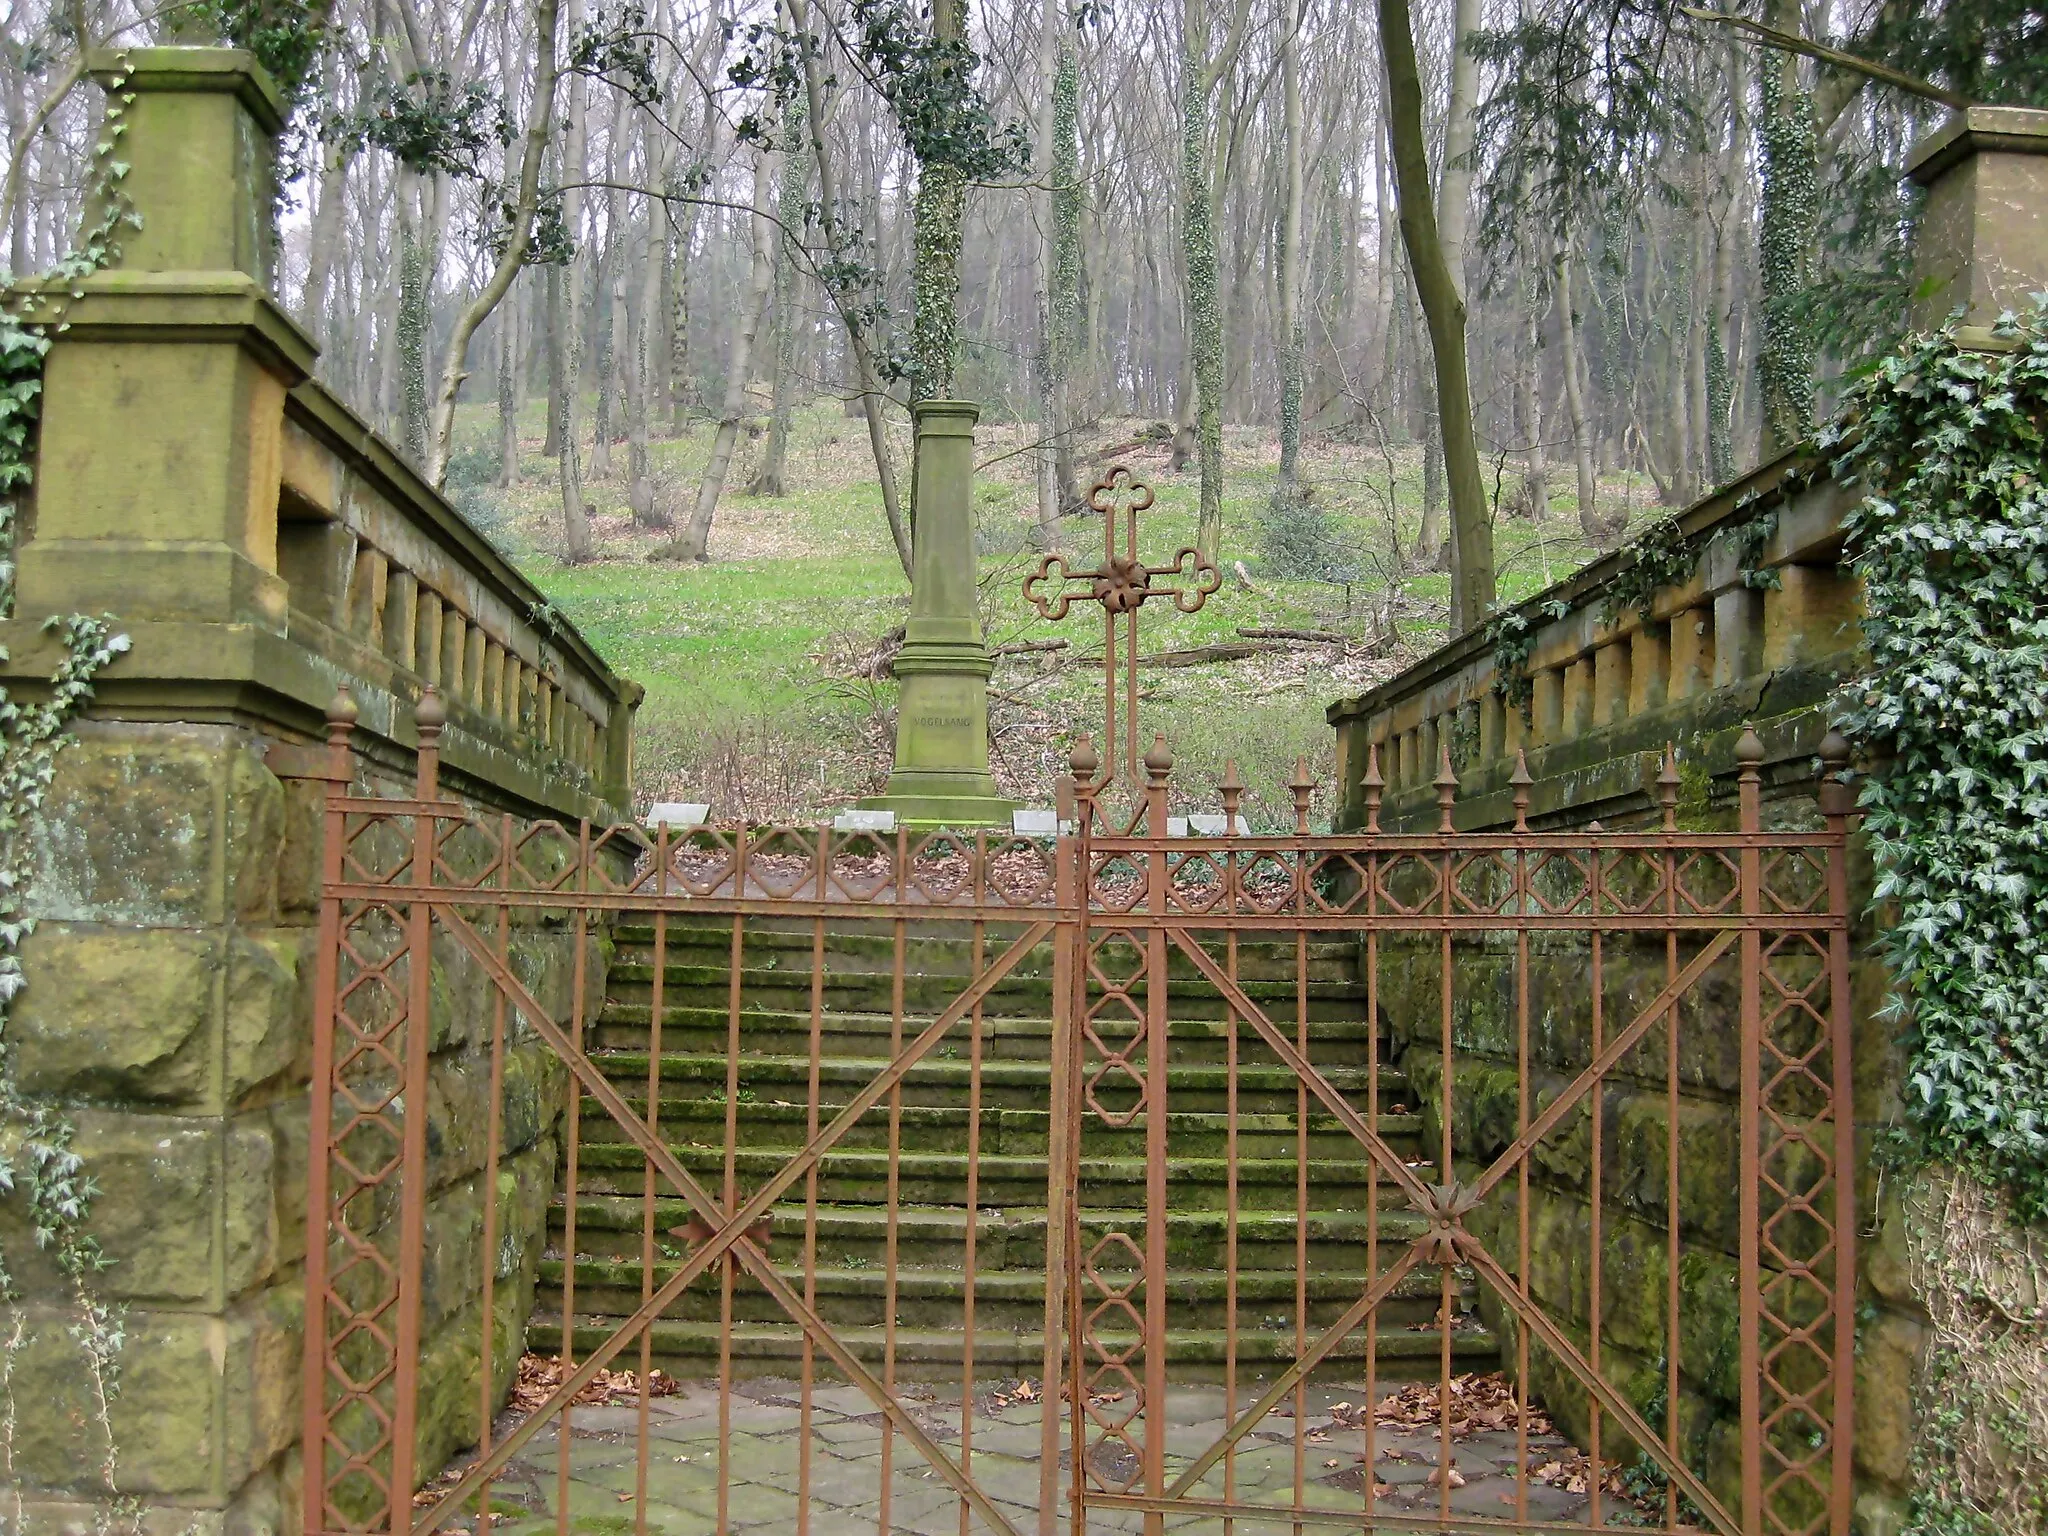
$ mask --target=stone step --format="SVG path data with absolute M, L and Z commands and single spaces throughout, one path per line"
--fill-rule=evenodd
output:
M 906 921 L 903 954 L 908 973 L 965 977 L 972 969 L 973 949 L 970 924 L 956 920 L 946 923 Z M 855 920 L 828 918 L 824 946 L 829 970 L 890 972 L 897 950 L 893 919 Z M 742 937 L 745 963 L 809 972 L 816 940 L 809 920 L 748 918 Z M 666 927 L 665 952 L 667 959 L 724 967 L 730 957 L 730 919 L 671 917 Z M 1298 955 L 1294 937 L 1240 936 L 1237 949 L 1240 978 L 1293 978 Z M 1359 946 L 1354 939 L 1312 939 L 1304 946 L 1312 981 L 1353 979 Z M 651 923 L 624 923 L 613 929 L 617 961 L 645 966 L 653 963 L 654 929 Z M 984 964 L 1005 952 L 1022 930 L 1014 924 L 988 924 L 983 937 Z M 1051 975 L 1053 950 L 1050 939 L 1019 960 L 1015 975 Z M 1169 975 L 1195 977 L 1195 964 L 1175 947 L 1169 946 Z M 1222 964 L 1228 946 L 1210 938 L 1204 948 Z M 1125 943 L 1133 963 L 1137 953 Z
M 1241 1209 L 1235 1221 L 1235 1253 L 1240 1269 L 1289 1270 L 1300 1264 L 1310 1273 L 1368 1273 L 1427 1229 L 1422 1215 L 1383 1190 L 1378 1210 L 1312 1210 L 1304 1224 L 1289 1210 Z M 877 1205 L 842 1205 L 821 1201 L 814 1221 L 819 1262 L 854 1268 L 886 1263 L 893 1233 L 898 1265 L 965 1273 L 968 1214 L 965 1206 L 898 1205 L 894 1213 Z M 974 1216 L 975 1266 L 979 1273 L 1002 1271 L 1041 1277 L 1047 1257 L 1043 1204 L 999 1207 L 978 1203 Z M 637 1259 L 643 1250 L 643 1196 L 638 1190 L 629 1195 L 585 1195 L 576 1202 L 574 1252 L 585 1257 Z M 1168 1261 L 1178 1271 L 1222 1271 L 1230 1251 L 1232 1223 L 1227 1210 L 1213 1208 L 1169 1211 L 1166 1238 Z M 792 1199 L 770 1208 L 771 1255 L 788 1263 L 805 1242 L 806 1212 L 799 1183 Z M 1079 1217 L 1083 1241 L 1092 1246 L 1111 1231 L 1126 1234 L 1142 1248 L 1147 1224 L 1142 1210 L 1085 1208 Z M 655 1200 L 655 1240 L 686 1252 L 687 1242 L 673 1234 L 692 1219 L 685 1202 L 665 1195 Z M 568 1252 L 567 1205 L 558 1199 L 549 1208 L 550 1253 Z
M 835 1327 L 880 1326 L 886 1319 L 891 1298 L 890 1272 L 878 1262 L 847 1268 L 843 1257 L 836 1266 L 820 1263 L 813 1273 L 811 1291 L 818 1314 Z M 930 1328 L 965 1327 L 966 1286 L 963 1269 L 899 1267 L 893 1273 L 893 1307 L 899 1325 Z M 1043 1270 L 992 1270 L 982 1266 L 977 1252 L 974 1296 L 976 1329 L 1027 1330 L 1042 1326 L 1045 1292 Z M 574 1264 L 574 1303 L 579 1318 L 622 1317 L 632 1314 L 643 1300 L 642 1264 L 637 1258 L 583 1259 Z M 1234 1276 L 1236 1319 L 1240 1332 L 1288 1332 L 1294 1327 L 1298 1277 L 1292 1269 L 1242 1269 Z M 1232 1279 L 1221 1270 L 1176 1271 L 1168 1277 L 1170 1325 L 1177 1329 L 1222 1330 L 1229 1319 Z M 1378 1309 L 1379 1326 L 1384 1332 L 1430 1326 L 1441 1307 L 1441 1275 L 1437 1269 L 1419 1266 L 1402 1279 Z M 1310 1335 L 1334 1322 L 1357 1300 L 1369 1281 L 1363 1272 L 1318 1271 L 1298 1276 Z M 715 1271 L 692 1282 L 662 1312 L 664 1319 L 716 1324 L 724 1305 L 720 1278 Z M 743 1323 L 780 1322 L 787 1318 L 778 1303 L 742 1270 L 733 1288 L 733 1317 Z M 568 1263 L 552 1258 L 540 1263 L 537 1306 L 560 1315 Z M 805 1291 L 804 1273 L 779 1241 L 770 1251 L 780 1274 L 799 1295 Z M 655 1290 L 676 1274 L 678 1248 L 671 1243 L 650 1269 Z M 1401 1253 L 1400 1245 L 1385 1246 L 1382 1264 Z
M 930 1107 L 963 1107 L 969 1102 L 974 1074 L 964 1039 L 956 1046 L 945 1040 L 902 1076 L 904 1103 Z M 806 1054 L 758 1052 L 743 1034 L 745 1049 L 737 1070 L 742 1103 L 808 1103 L 811 1065 Z M 989 1108 L 1044 1108 L 1050 1092 L 1050 1063 L 1043 1057 L 1036 1060 L 985 1059 L 980 1069 L 982 1103 Z M 1168 1105 L 1171 1111 L 1223 1113 L 1229 1108 L 1231 1075 L 1225 1063 L 1185 1062 L 1170 1065 L 1167 1076 Z M 662 1051 L 659 1077 L 665 1092 L 688 1098 L 725 1093 L 729 1070 L 722 1043 L 716 1052 Z M 1235 1077 L 1239 1113 L 1293 1113 L 1301 1080 L 1286 1066 L 1241 1061 Z M 818 1067 L 820 1103 L 837 1108 L 875 1079 L 888 1065 L 886 1056 L 822 1055 Z M 594 1050 L 594 1063 L 626 1094 L 643 1093 L 649 1070 L 649 1053 L 642 1047 Z M 1373 1081 L 1363 1061 L 1331 1066 L 1311 1047 L 1311 1060 L 1331 1086 L 1363 1113 Z M 1382 1065 L 1377 1077 L 1381 1105 L 1388 1108 L 1411 1101 L 1409 1086 L 1403 1074 Z
M 893 1040 L 909 1042 L 930 1024 L 935 1015 L 908 1013 L 898 1021 L 885 1012 L 861 1013 L 823 1010 L 816 1031 L 822 1056 L 859 1055 L 887 1059 Z M 813 1033 L 809 1011 L 747 1006 L 738 1015 L 738 1037 L 747 1054 L 808 1056 Z M 664 999 L 661 1040 L 664 1050 L 723 1056 L 734 1031 L 727 1007 L 682 1006 Z M 1049 1060 L 1052 1028 L 1049 1017 L 984 1015 L 979 1025 L 981 1052 L 985 1060 Z M 1312 1019 L 1307 1030 L 1307 1057 L 1317 1066 L 1364 1066 L 1369 1058 L 1369 1032 L 1362 1018 Z M 1223 1063 L 1230 1057 L 1229 1025 L 1221 1018 L 1190 1017 L 1176 1013 L 1167 1024 L 1169 1061 Z M 650 1040 L 650 1002 L 613 999 L 584 1034 L 589 1049 L 646 1049 Z M 1278 1066 L 1283 1060 L 1248 1022 L 1237 1024 L 1237 1056 L 1243 1065 Z M 1104 1041 L 1123 1046 L 1137 1034 L 1137 1022 L 1120 1008 L 1091 1021 Z M 942 1059 L 966 1058 L 972 1050 L 974 1022 L 962 1017 L 932 1051 Z M 1290 1012 L 1273 1020 L 1289 1043 L 1298 1047 L 1301 1033 Z
M 1362 1024 L 1367 1007 L 1364 984 L 1345 976 L 1297 983 L 1290 978 L 1240 981 L 1240 991 L 1277 1023 L 1291 1027 L 1299 1007 L 1311 1021 L 1340 1020 Z M 807 969 L 742 965 L 740 976 L 743 1009 L 808 1015 L 813 1001 L 813 979 Z M 663 971 L 663 1008 L 711 1009 L 723 1020 L 731 998 L 731 970 L 721 957 L 715 964 L 668 964 Z M 829 967 L 817 991 L 821 1008 L 830 1014 L 889 1014 L 896 1006 L 897 982 L 890 974 L 843 972 Z M 1050 1018 L 1055 984 L 1050 972 L 1020 975 L 1013 972 L 989 988 L 980 1007 L 985 1017 Z M 965 990 L 965 976 L 910 973 L 901 979 L 902 1007 L 906 1017 L 930 1019 L 946 1008 Z M 1170 1018 L 1223 1020 L 1231 1012 L 1220 989 L 1198 976 L 1169 980 Z M 655 967 L 616 958 L 606 974 L 607 1011 L 618 1005 L 650 1006 Z M 1142 1007 L 1150 992 L 1143 975 L 1105 966 L 1103 974 Z M 1100 978 L 1091 981 L 1091 996 L 1099 996 L 1104 989 Z
M 959 1153 L 904 1151 L 894 1161 L 893 1202 L 890 1154 L 884 1149 L 834 1148 L 817 1161 L 820 1197 L 838 1204 L 954 1204 L 966 1201 L 967 1158 Z M 978 1200 L 992 1208 L 1044 1203 L 1047 1161 L 1040 1156 L 982 1156 L 977 1167 Z M 636 1194 L 644 1187 L 645 1156 L 628 1143 L 584 1141 L 578 1153 L 578 1193 Z M 1078 1180 L 1082 1205 L 1124 1209 L 1142 1208 L 1147 1171 L 1144 1158 L 1083 1158 Z M 1305 1178 L 1317 1201 L 1342 1208 L 1362 1203 L 1376 1183 L 1383 1201 L 1393 1199 L 1387 1177 L 1363 1157 L 1308 1160 Z M 1296 1158 L 1240 1158 L 1235 1167 L 1235 1203 L 1239 1209 L 1293 1209 L 1298 1197 Z M 1219 1209 L 1233 1199 L 1227 1168 L 1221 1159 L 1173 1158 L 1167 1200 L 1176 1209 Z M 785 1152 L 743 1147 L 731 1154 L 735 1177 L 743 1197 L 781 1170 L 789 1160 Z M 721 1148 L 671 1144 L 671 1151 L 683 1167 L 708 1185 L 722 1181 L 727 1155 Z M 1430 1163 L 1414 1165 L 1426 1180 L 1433 1176 Z
M 1053 1117 L 1047 1110 L 984 1106 L 978 1116 L 964 1106 L 909 1104 L 894 1117 L 894 1134 L 904 1150 L 965 1154 L 971 1136 L 980 1155 L 1046 1156 Z M 1235 1118 L 1236 1155 L 1245 1159 L 1292 1158 L 1304 1138 L 1310 1159 L 1340 1159 L 1360 1155 L 1360 1143 L 1342 1123 L 1311 1100 L 1303 1139 L 1294 1113 L 1239 1113 Z M 733 1117 L 740 1146 L 796 1148 L 834 1115 L 833 1106 L 821 1106 L 814 1116 L 805 1102 L 765 1101 L 754 1095 L 738 1100 Z M 659 1102 L 659 1129 L 667 1141 L 699 1147 L 724 1147 L 728 1107 L 722 1091 L 689 1097 L 664 1093 Z M 1218 1159 L 1226 1156 L 1234 1127 L 1228 1114 L 1168 1112 L 1168 1139 L 1174 1158 Z M 1091 1114 L 1084 1116 L 1080 1132 L 1082 1156 L 1143 1156 L 1146 1133 L 1142 1120 L 1118 1128 Z M 892 1117 L 885 1100 L 856 1122 L 837 1144 L 848 1149 L 886 1149 L 892 1135 Z M 1381 1114 L 1377 1132 L 1407 1159 L 1420 1158 L 1421 1116 Z M 623 1142 L 626 1131 L 593 1099 L 585 1098 L 580 1125 L 583 1145 Z M 646 1095 L 638 1092 L 624 1095 L 634 1114 L 645 1120 Z
M 892 1342 L 879 1326 L 834 1329 L 834 1338 L 865 1366 L 880 1368 L 890 1341 L 898 1379 L 957 1380 L 966 1354 L 966 1337 L 959 1328 L 896 1328 Z M 803 1359 L 805 1334 L 789 1323 L 734 1323 L 729 1351 L 735 1379 L 797 1376 Z M 717 1324 L 657 1321 L 649 1330 L 653 1366 L 680 1377 L 700 1377 L 715 1367 L 721 1352 L 721 1331 Z M 981 1376 L 1039 1377 L 1043 1364 L 1043 1336 L 1035 1330 L 976 1330 L 971 1351 L 975 1369 Z M 1385 1379 L 1432 1379 L 1440 1369 L 1441 1336 L 1434 1328 L 1381 1332 L 1376 1340 L 1377 1370 Z M 1167 1338 L 1169 1369 L 1175 1382 L 1222 1380 L 1228 1339 L 1223 1330 L 1175 1330 Z M 1292 1330 L 1241 1333 L 1236 1341 L 1238 1383 L 1251 1386 L 1280 1375 L 1295 1358 Z M 1486 1328 L 1459 1326 L 1451 1337 L 1452 1369 L 1458 1372 L 1497 1369 L 1501 1355 L 1498 1337 Z M 1356 1381 L 1366 1356 L 1368 1334 L 1349 1335 L 1311 1374 L 1310 1381 Z M 559 1314 L 536 1313 L 527 1328 L 527 1347 L 547 1356 L 560 1352 L 563 1331 Z M 573 1329 L 573 1348 L 582 1356 L 606 1342 L 615 1330 L 602 1320 L 585 1319 Z M 822 1349 L 814 1351 L 814 1374 L 822 1380 L 838 1376 Z M 1101 1334 L 1097 1342 L 1111 1350 L 1137 1344 L 1135 1335 Z M 637 1368 L 637 1348 L 628 1351 Z

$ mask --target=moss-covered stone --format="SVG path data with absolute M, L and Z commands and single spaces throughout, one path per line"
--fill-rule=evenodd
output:
M 26 1488 L 106 1492 L 107 1423 L 113 1430 L 115 1492 L 216 1500 L 278 1457 L 297 1435 L 299 1340 L 298 1306 L 290 1291 L 278 1287 L 218 1316 L 133 1310 L 124 1317 L 119 1389 L 102 1419 L 91 1362 L 72 1333 L 71 1310 L 38 1305 L 6 1313 L 6 1327 L 23 1322 L 26 1342 L 15 1357 L 10 1388 L 17 1403 L 38 1405 L 35 1412 L 18 1414 L 12 1451 L 15 1474 Z
M 144 1104 L 194 1104 L 206 1098 L 213 1065 L 209 1024 L 217 1011 L 223 959 L 219 940 L 210 934 L 180 929 L 84 929 L 50 923 L 27 937 L 20 951 L 27 984 L 8 1021 L 18 1088 L 27 1094 L 124 1100 Z

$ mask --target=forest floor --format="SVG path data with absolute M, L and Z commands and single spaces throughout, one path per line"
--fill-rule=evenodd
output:
M 888 535 L 864 426 L 829 399 L 795 415 L 782 497 L 749 496 L 765 438 L 742 436 L 703 565 L 649 560 L 665 535 L 634 527 L 626 506 L 625 443 L 612 447 L 612 474 L 585 473 L 597 558 L 565 565 L 555 460 L 543 458 L 538 405 L 524 419 L 519 483 L 497 490 L 494 413 L 465 407 L 449 479 L 453 500 L 526 571 L 620 673 L 644 683 L 635 789 L 640 809 L 656 799 L 709 801 L 716 819 L 809 820 L 880 788 L 889 768 L 896 684 L 866 675 L 879 645 L 906 618 L 909 590 Z M 1327 522 L 1330 580 L 1281 580 L 1263 551 L 1279 446 L 1271 434 L 1228 428 L 1222 590 L 1194 615 L 1154 603 L 1143 614 L 1143 651 L 1246 644 L 1241 629 L 1317 630 L 1345 636 L 1344 643 L 1275 642 L 1245 658 L 1143 671 L 1140 739 L 1163 730 L 1177 756 L 1176 780 L 1197 810 L 1231 758 L 1248 786 L 1244 811 L 1255 828 L 1291 823 L 1285 786 L 1298 756 L 1327 781 L 1335 754 L 1325 706 L 1383 682 L 1444 637 L 1449 577 L 1411 561 L 1422 512 L 1422 451 L 1312 437 L 1303 447 L 1303 476 Z M 1102 629 L 1092 607 L 1046 623 L 1021 598 L 1021 583 L 1035 562 L 1032 427 L 982 426 L 975 491 L 984 624 L 992 648 L 1063 639 L 1065 649 L 1001 655 L 992 683 L 992 753 L 1004 792 L 1046 806 L 1075 734 L 1100 727 Z M 1514 602 L 1567 575 L 1598 552 L 1581 540 L 1569 472 L 1553 468 L 1547 516 L 1495 518 L 1501 598 Z M 1141 522 L 1144 546 L 1162 560 L 1194 537 L 1196 474 L 1169 474 L 1164 442 L 1113 456 L 1152 484 L 1158 500 Z M 686 516 L 709 445 L 709 423 L 651 447 L 659 502 Z M 1631 529 L 1662 514 L 1644 479 L 1603 480 L 1601 517 L 1627 513 Z M 1099 520 L 1073 516 L 1061 524 L 1068 553 L 1090 557 L 1102 538 Z M 1146 423 L 1111 420 L 1083 446 L 1128 443 Z M 1505 504 L 1520 475 L 1487 467 Z M 898 428 L 897 464 L 908 466 L 908 430 Z M 1099 474 L 1107 461 L 1083 461 L 1083 475 Z

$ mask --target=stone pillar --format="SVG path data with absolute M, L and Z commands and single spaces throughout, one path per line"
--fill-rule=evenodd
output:
M 1628 713 L 1640 715 L 1660 707 L 1666 702 L 1670 663 L 1670 624 L 1650 622 L 1646 617 L 1630 637 L 1631 654 L 1629 676 Z
M 2048 283 L 2048 111 L 2012 107 L 1973 106 L 1951 118 L 1914 148 L 1907 171 L 1928 193 L 1915 246 L 1915 326 L 1930 329 L 1940 326 L 1960 307 L 1967 329 L 1988 328 L 2002 311 L 2022 311 Z
M 1715 688 L 1727 687 L 1762 670 L 1762 606 L 1756 589 L 1738 585 L 1715 595 L 1712 608 L 1714 641 L 1712 683 Z
M 1629 713 L 1631 686 L 1631 641 L 1621 640 L 1601 645 L 1594 654 L 1593 717 L 1595 726 L 1606 726 L 1625 720 Z
M 1713 686 L 1715 650 L 1714 617 L 1712 607 L 1704 606 L 1680 611 L 1671 620 L 1669 634 L 1670 671 L 1667 698 L 1678 701 L 1704 692 Z
M 34 532 L 20 553 L 16 608 L 22 618 L 110 610 L 131 623 L 153 620 L 245 624 L 281 635 L 286 627 L 288 585 L 278 572 L 277 521 L 285 392 L 310 374 L 316 348 L 269 294 L 271 145 L 284 115 L 280 96 L 250 56 L 235 49 L 171 48 L 133 49 L 125 79 L 110 56 L 95 56 L 95 78 L 129 97 L 120 152 L 133 165 L 121 188 L 141 218 L 141 229 L 120 228 L 115 265 L 48 294 L 64 311 L 46 366 Z
M 901 684 L 894 766 L 883 795 L 862 801 L 862 807 L 889 810 L 911 826 L 1008 826 L 1016 803 L 999 796 L 989 768 L 986 683 L 991 671 L 976 604 L 976 570 L 971 496 L 976 405 L 953 401 L 925 401 L 916 407 L 917 461 L 912 607 L 895 670 Z

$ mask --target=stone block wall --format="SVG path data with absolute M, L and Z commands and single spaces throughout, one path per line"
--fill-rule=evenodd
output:
M 231 726 L 88 720 L 62 755 L 34 837 L 36 929 L 22 947 L 26 983 L 8 1021 L 18 1090 L 76 1125 L 74 1148 L 96 1189 L 85 1225 L 109 1261 L 91 1290 L 124 1310 L 118 1384 L 102 1421 L 89 1357 L 70 1332 L 78 1313 L 70 1282 L 37 1247 L 21 1201 L 0 1202 L 0 1244 L 23 1300 L 0 1325 L 11 1336 L 12 1492 L 32 1528 L 86 1527 L 116 1499 L 139 1501 L 149 1530 L 255 1533 L 293 1529 L 298 1516 L 309 1069 L 324 784 L 278 777 L 266 766 L 263 734 Z M 567 1069 L 509 1010 L 500 1102 L 503 1152 L 494 1190 L 483 1187 L 495 986 L 465 950 L 438 936 L 432 980 L 432 1080 L 422 1337 L 420 1464 L 431 1471 L 473 1436 L 478 1412 L 484 1201 L 497 1200 L 494 1378 L 501 1396 L 521 1347 L 558 1159 Z M 507 940 L 513 969 L 544 1004 L 567 1013 L 575 974 L 574 937 L 561 923 L 537 918 Z M 587 1003 L 601 999 L 609 941 L 596 932 L 585 939 Z M 357 792 L 396 793 L 408 787 L 360 758 Z M 395 1245 L 395 1200 L 372 1219 Z

